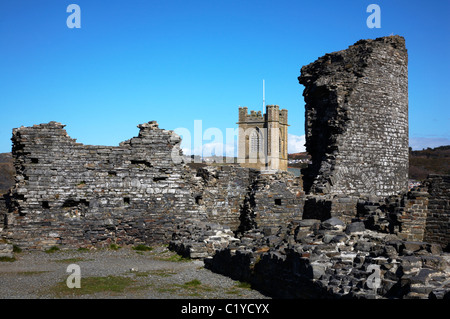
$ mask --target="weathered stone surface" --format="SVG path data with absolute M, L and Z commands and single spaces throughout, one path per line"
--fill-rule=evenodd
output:
M 344 222 L 338 218 L 334 217 L 332 217 L 322 222 L 321 225 L 324 229 L 333 230 L 343 230 L 345 227 L 346 226 Z
M 303 94 L 306 104 L 306 150 L 311 156 L 312 163 L 303 171 L 305 191 L 319 194 L 326 193 L 335 194 L 388 196 L 407 190 L 408 163 L 408 59 L 404 39 L 398 35 L 368 40 L 361 40 L 344 50 L 327 54 L 307 66 L 302 67 L 299 82 L 305 86 Z
M 450 252 L 450 175 L 430 175 L 424 183 L 424 184 L 427 189 L 427 193 L 429 193 L 426 220 L 426 225 L 424 235 L 424 240 L 435 243 L 439 243 L 446 251 Z
M 234 279 L 248 281 L 255 287 L 274 297 L 281 298 L 419 298 L 447 298 L 450 289 L 448 285 L 450 265 L 446 254 L 434 255 L 428 249 L 429 243 L 401 241 L 396 235 L 379 233 L 369 230 L 347 233 L 341 228 L 323 230 L 315 233 L 311 232 L 301 239 L 291 230 L 303 227 L 313 227 L 314 223 L 309 221 L 301 227 L 299 222 L 280 228 L 275 237 L 280 238 L 258 236 L 261 232 L 255 229 L 240 237 L 240 242 L 235 242 L 229 246 L 217 251 L 205 259 L 206 266 L 216 272 L 228 275 Z M 374 280 L 373 268 L 378 268 L 378 284 Z M 267 245 L 268 240 L 272 244 Z
M 362 232 L 365 230 L 365 227 L 363 222 L 354 222 L 350 224 L 346 227 L 346 230 L 345 230 L 347 234 L 353 233 Z
M 12 244 L 0 242 L 0 257 L 4 257 L 11 258 L 13 257 L 13 246 Z
M 197 208 L 190 189 L 185 187 L 186 173 L 183 163 L 173 160 L 181 154 L 180 146 L 181 139 L 171 131 L 159 129 L 155 121 L 139 125 L 139 136 L 123 142 L 117 147 L 83 145 L 68 136 L 62 124 L 55 122 L 27 127 L 22 127 L 13 130 L 13 154 L 16 171 L 16 184 L 10 195 L 11 203 L 6 218 L 6 226 L 2 235 L 20 247 L 41 249 L 55 245 L 80 246 L 96 246 L 109 245 L 112 241 L 121 244 L 146 243 L 164 241 L 170 238 L 171 231 L 176 224 L 187 217 L 200 217 L 201 213 Z

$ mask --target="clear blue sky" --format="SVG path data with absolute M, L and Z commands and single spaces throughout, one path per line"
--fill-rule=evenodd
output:
M 55 121 L 62 122 L 70 136 L 85 144 L 113 145 L 137 135 L 139 123 L 157 120 L 161 128 L 172 129 L 183 127 L 193 131 L 194 120 L 202 120 L 203 130 L 214 127 L 224 130 L 236 126 L 239 105 L 258 110 L 262 109 L 262 79 L 266 84 L 266 104 L 277 104 L 289 110 L 290 134 L 300 136 L 304 134 L 304 114 L 303 87 L 297 82 L 301 67 L 312 62 L 326 53 L 345 49 L 358 40 L 396 34 L 404 36 L 409 54 L 409 122 L 411 144 L 420 142 L 422 147 L 450 144 L 449 116 L 450 28 L 448 20 L 450 13 L 450 0 L 414 1 L 371 1 L 231 0 L 180 1 L 176 0 L 26 0 L 0 0 L 0 152 L 10 152 L 12 128 Z M 68 29 L 66 7 L 73 2 L 81 7 L 81 29 Z M 368 29 L 366 7 L 373 2 L 381 7 L 381 29 Z

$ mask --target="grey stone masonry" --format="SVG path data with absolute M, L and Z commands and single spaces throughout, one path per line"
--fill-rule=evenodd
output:
M 53 245 L 80 246 L 103 246 L 112 243 L 124 244 L 147 243 L 167 240 L 174 226 L 183 218 L 200 216 L 189 187 L 186 184 L 184 164 L 172 159 L 181 154 L 180 147 L 181 138 L 172 131 L 159 129 L 156 121 L 138 125 L 140 130 L 139 135 L 122 143 L 118 147 L 84 145 L 69 137 L 61 123 L 55 122 L 14 129 L 12 139 L 16 173 L 16 184 L 10 194 L 11 202 L 3 235 L 9 240 L 22 248 L 42 249 Z
M 426 220 L 425 236 L 425 240 L 430 242 L 439 243 L 445 250 L 450 252 L 450 175 L 429 175 L 427 179 L 424 183 L 428 190 L 429 195 L 428 204 L 428 212 Z
M 360 40 L 345 50 L 327 54 L 310 64 L 301 68 L 301 75 L 298 79 L 305 87 L 303 94 L 306 103 L 305 120 L 306 149 L 311 156 L 312 164 L 302 171 L 304 178 L 303 184 L 306 193 L 329 194 L 389 196 L 407 190 L 408 168 L 408 58 L 404 38 L 400 36 L 391 36 L 370 40 Z
M 218 223 L 229 227 L 234 232 L 258 227 L 266 230 L 267 233 L 285 223 L 294 219 L 301 219 L 304 199 L 304 194 L 301 189 L 301 179 L 287 172 L 277 171 L 268 173 L 256 169 L 231 165 L 224 166 L 208 166 L 197 169 L 195 176 L 190 183 L 199 210 L 204 211 L 208 222 Z

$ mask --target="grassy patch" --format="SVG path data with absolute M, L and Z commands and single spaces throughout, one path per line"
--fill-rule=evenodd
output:
M 237 281 L 234 286 L 229 288 L 226 290 L 226 294 L 236 295 L 237 296 L 241 296 L 243 290 L 251 289 L 251 285 L 250 283 Z
M 213 291 L 213 288 L 207 285 L 202 284 L 199 279 L 194 279 L 181 285 L 175 285 L 185 291 L 184 295 L 185 294 L 186 294 L 190 296 L 200 296 L 201 293 Z M 181 291 L 181 294 L 183 294 L 183 291 Z
M 114 244 L 110 244 L 109 249 L 114 250 L 119 250 L 121 247 L 119 245 L 112 243 Z
M 187 282 L 185 282 L 182 286 L 182 287 L 187 288 L 197 287 L 201 286 L 201 282 L 197 279 L 194 279 L 194 280 Z
M 23 250 L 19 247 L 15 245 L 13 245 L 13 252 L 16 253 L 21 253 L 22 251 Z
M 81 295 L 91 294 L 104 292 L 109 293 L 123 293 L 126 289 L 131 288 L 135 281 L 133 278 L 120 276 L 109 276 L 105 277 L 81 277 L 81 288 L 68 288 L 66 282 L 66 281 L 61 282 L 51 288 L 51 292 L 58 296 Z
M 3 256 L 4 257 L 0 257 L 0 262 L 12 262 L 16 261 L 16 258 L 15 257 L 11 257 Z
M 247 282 L 243 282 L 239 281 L 234 285 L 238 288 L 247 289 L 251 289 L 251 284 Z
M 56 246 L 53 246 L 48 249 L 44 251 L 47 253 L 54 253 L 60 250 L 60 248 Z
M 207 285 L 201 283 L 201 281 L 197 279 L 193 279 L 193 280 L 186 282 L 182 284 L 175 284 L 172 286 L 157 287 L 155 290 L 161 293 L 168 293 L 175 294 L 183 296 L 201 296 L 201 295 L 214 290 L 213 288 Z
M 133 250 L 142 252 L 145 251 L 151 251 L 154 249 L 151 247 L 147 246 L 143 244 L 139 244 L 139 245 L 132 247 Z

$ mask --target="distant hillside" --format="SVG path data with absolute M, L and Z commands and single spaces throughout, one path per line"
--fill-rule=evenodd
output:
M 290 160 L 305 159 L 309 159 L 310 157 L 307 152 L 298 152 L 300 153 L 296 153 L 288 154 L 288 159 Z
M 11 153 L 0 153 L 0 194 L 2 194 L 6 193 L 9 188 L 14 185 L 14 176 L 15 172 Z
M 450 174 L 450 145 L 446 146 L 442 146 L 431 149 L 429 148 L 419 151 L 412 151 L 410 148 L 409 161 L 409 178 L 416 180 L 423 180 L 430 174 Z M 300 160 L 309 158 L 309 155 L 306 152 L 287 155 L 289 160 Z M 289 167 L 304 167 L 307 165 L 303 163 L 298 163 L 294 164 L 289 164 Z
M 433 148 L 434 149 L 429 148 L 419 151 L 412 151 L 410 148 L 409 166 L 409 175 L 410 179 L 421 180 L 425 179 L 428 174 L 450 174 L 450 145 Z

